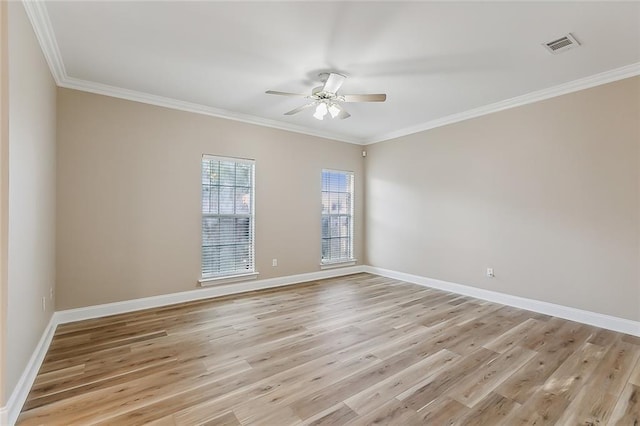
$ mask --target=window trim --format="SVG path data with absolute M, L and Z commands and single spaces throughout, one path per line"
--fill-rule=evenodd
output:
M 351 174 L 351 200 L 350 211 L 348 215 L 351 219 L 351 224 L 349 233 L 350 251 L 351 258 L 332 259 L 322 260 L 322 230 L 321 228 L 320 248 L 321 254 L 320 265 L 320 269 L 329 269 L 355 265 L 358 261 L 355 257 L 355 243 L 354 239 L 355 223 L 355 172 L 350 170 L 342 170 L 327 168 L 322 168 L 320 177 L 321 187 L 321 203 L 322 201 L 322 174 L 325 172 L 329 172 L 347 174 Z M 320 225 L 322 228 L 322 216 L 324 216 L 321 207 L 321 216 Z
M 246 281 L 250 280 L 257 279 L 259 273 L 254 271 L 249 273 L 241 274 L 230 275 L 220 276 L 215 276 L 204 278 L 204 277 L 198 280 L 198 283 L 203 287 L 236 282 Z
M 353 258 L 355 259 L 347 260 L 343 260 L 331 262 L 321 263 L 320 265 L 320 270 L 339 268 L 341 267 L 354 266 L 357 264 L 357 259 Z
M 204 160 L 223 161 L 252 165 L 251 188 L 251 211 L 248 215 L 224 214 L 218 214 L 204 213 L 202 207 L 202 199 L 200 212 L 201 214 L 200 237 L 201 241 L 200 247 L 201 253 L 199 286 L 206 286 L 256 279 L 259 274 L 256 270 L 255 245 L 255 185 L 256 161 L 252 159 L 236 157 L 231 157 L 208 154 L 202 154 L 200 162 L 201 171 L 200 180 L 201 194 L 203 189 L 202 178 L 202 165 Z M 203 275 L 202 250 L 203 228 L 202 221 L 204 217 L 212 217 L 210 216 L 221 217 L 250 217 L 251 239 L 251 252 L 253 269 L 251 271 L 241 272 L 236 271 L 229 273 L 221 274 Z

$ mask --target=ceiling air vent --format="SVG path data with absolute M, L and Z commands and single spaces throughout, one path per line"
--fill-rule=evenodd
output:
M 580 43 L 569 33 L 561 38 L 542 44 L 549 52 L 553 54 L 557 54 L 570 49 L 580 46 Z

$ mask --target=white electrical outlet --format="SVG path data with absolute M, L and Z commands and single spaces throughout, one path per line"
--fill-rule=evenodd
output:
M 50 300 L 53 300 L 54 296 L 54 290 L 52 286 L 50 289 Z
M 278 260 L 274 258 L 273 260 L 272 258 L 272 265 L 273 267 L 277 267 L 278 265 Z
M 486 276 L 491 278 L 495 277 L 495 276 L 493 268 L 487 268 L 486 272 Z
M 46 298 L 44 295 L 42 298 L 42 309 L 44 313 L 46 310 Z

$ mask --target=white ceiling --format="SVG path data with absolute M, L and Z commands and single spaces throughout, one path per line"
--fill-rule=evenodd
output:
M 470 110 L 489 111 L 485 106 L 535 92 L 551 94 L 578 88 L 565 83 L 624 67 L 611 75 L 616 77 L 640 74 L 640 3 L 636 2 L 368 2 L 243 2 L 123 1 L 90 2 L 68 1 L 26 6 L 35 28 L 60 85 L 106 93 L 189 109 L 359 143 L 372 142 L 448 122 Z M 348 74 L 342 93 L 388 93 L 387 103 L 347 104 L 351 119 L 315 121 L 311 109 L 291 117 L 282 113 L 303 104 L 306 100 L 266 95 L 265 89 L 306 93 L 319 84 L 316 74 L 327 69 Z M 540 45 L 571 32 L 583 46 L 558 55 L 551 55 Z

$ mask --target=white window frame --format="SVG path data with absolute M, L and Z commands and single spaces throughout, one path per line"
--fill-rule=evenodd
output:
M 197 281 L 203 286 L 213 285 L 255 279 L 259 274 L 255 268 L 256 263 L 255 254 L 255 160 L 249 159 L 203 154 L 201 161 L 200 179 L 201 193 L 201 266 L 200 268 L 201 278 Z M 204 242 L 204 231 L 203 222 L 205 217 L 223 217 L 244 218 L 248 217 L 250 220 L 250 238 L 252 266 L 252 270 L 233 271 L 228 273 L 224 273 L 208 275 L 204 274 L 203 254 Z M 202 169 L 205 160 L 231 162 L 243 164 L 248 164 L 252 166 L 251 181 L 251 205 L 249 214 L 221 214 L 205 213 L 202 204 L 202 192 L 204 188 L 202 181 Z
M 355 173 L 352 171 L 332 169 L 323 168 L 321 172 L 321 203 L 323 194 L 322 179 L 325 172 L 334 173 L 339 173 L 347 175 L 350 175 L 350 199 L 351 197 L 350 207 L 348 215 L 350 219 L 349 238 L 349 258 L 327 259 L 322 258 L 322 244 L 324 239 L 322 235 L 322 218 L 334 216 L 343 216 L 346 214 L 324 214 L 321 208 L 321 222 L 320 220 L 321 232 L 320 246 L 321 252 L 321 261 L 320 263 L 321 269 L 327 269 L 346 266 L 351 266 L 356 264 L 357 260 L 354 255 L 354 240 L 355 218 Z

